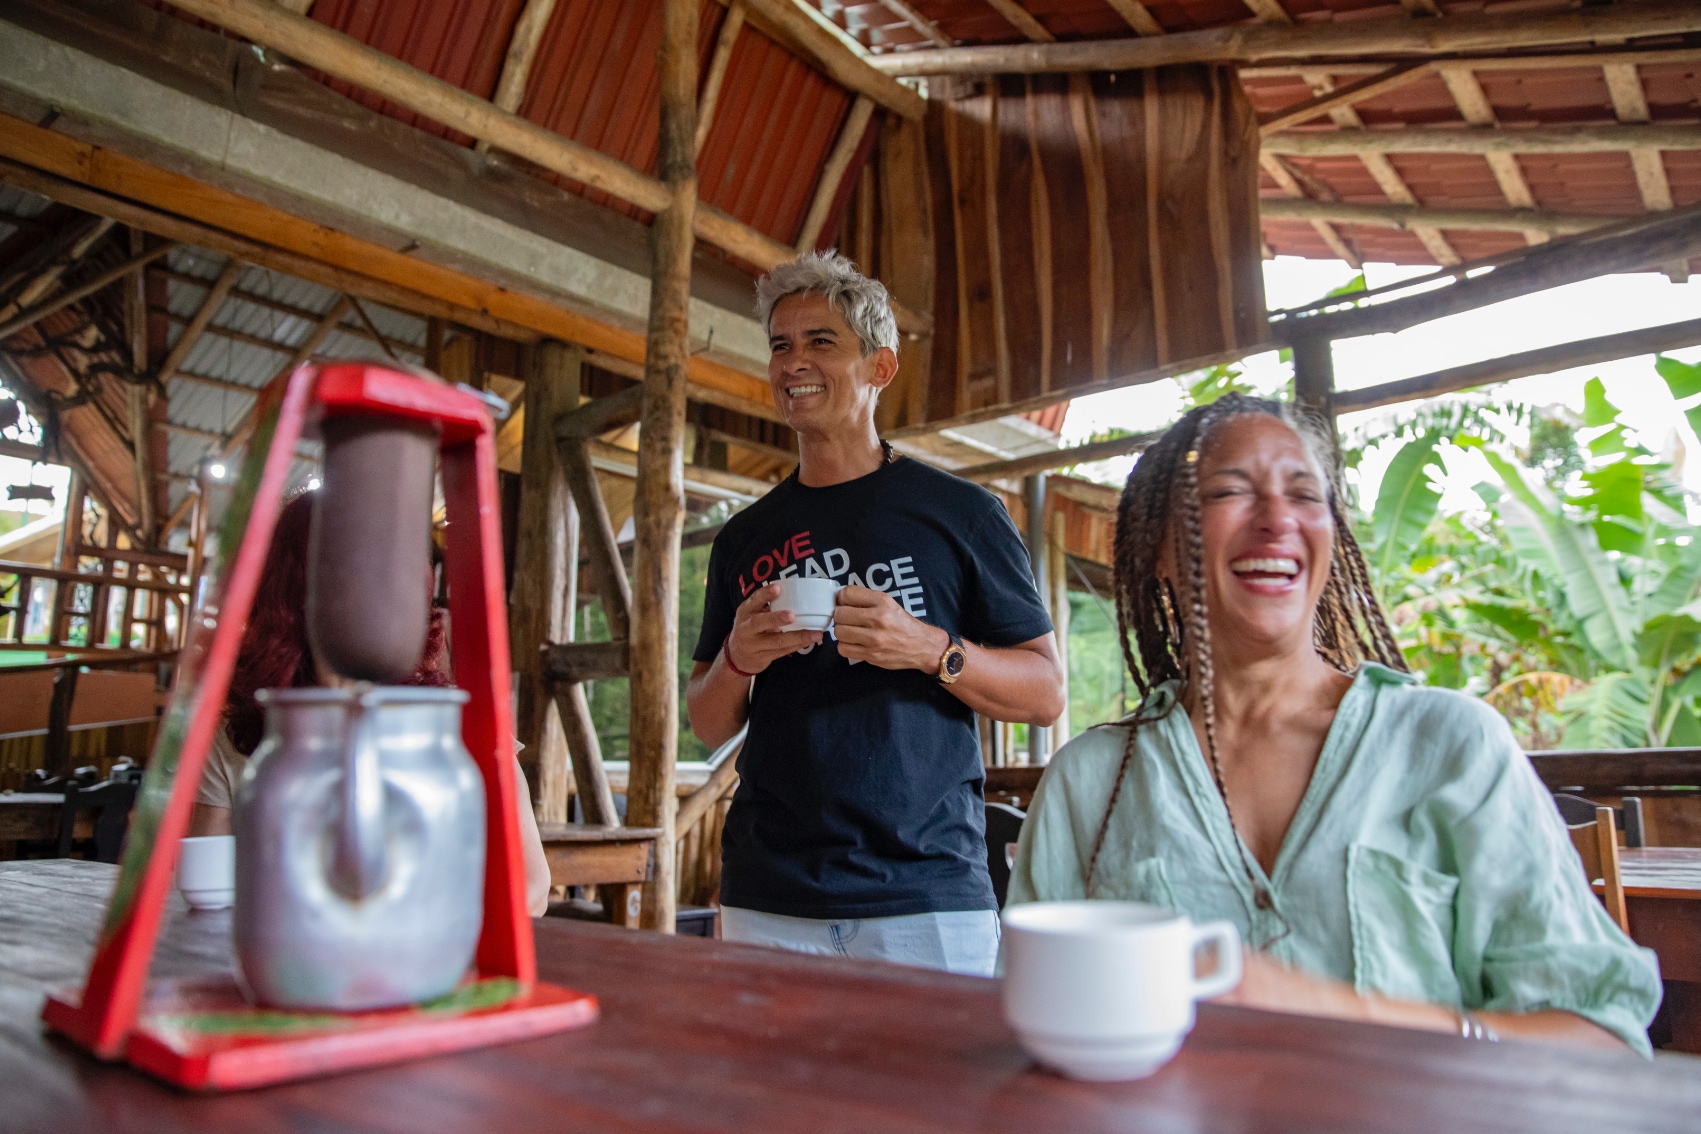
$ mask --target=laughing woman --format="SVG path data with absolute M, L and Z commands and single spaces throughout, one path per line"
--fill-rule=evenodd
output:
M 1233 396 L 1189 413 L 1140 459 L 1121 498 L 1115 546 L 1117 606 L 1123 648 L 1144 700 L 1128 720 L 1085 733 L 1056 755 L 1038 789 L 1019 847 L 1008 900 L 1133 899 L 1236 924 L 1249 947 L 1245 980 L 1228 1002 L 1285 1012 L 1358 1019 L 1471 1036 L 1649 1048 L 1645 1031 L 1662 991 L 1654 960 L 1622 935 L 1589 890 L 1556 810 L 1500 716 L 1474 698 L 1414 685 L 1382 614 L 1340 500 L 1324 435 L 1281 403 Z

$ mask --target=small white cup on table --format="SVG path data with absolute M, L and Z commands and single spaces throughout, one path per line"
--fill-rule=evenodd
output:
M 228 908 L 234 904 L 235 878 L 235 839 L 232 834 L 181 838 L 176 884 L 190 906 L 197 910 L 218 910 Z
M 1235 926 L 1223 920 L 1196 926 L 1184 916 L 1160 907 L 1121 901 L 1036 902 L 1008 908 L 1003 915 L 1003 999 L 1006 1018 L 1025 1048 L 1038 1062 L 1071 1078 L 1096 1081 L 1130 1080 L 1151 1075 L 1175 1055 L 1195 1021 L 1195 1001 L 1231 991 L 1241 979 L 1241 945 Z M 1216 944 L 1216 970 L 1202 978 L 1195 976 L 1195 954 L 1208 943 Z

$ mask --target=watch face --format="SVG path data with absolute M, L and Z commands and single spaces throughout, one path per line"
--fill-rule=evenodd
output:
M 953 677 L 959 676 L 965 666 L 966 658 L 965 652 L 959 648 L 950 650 L 945 659 L 945 670 L 948 676 Z

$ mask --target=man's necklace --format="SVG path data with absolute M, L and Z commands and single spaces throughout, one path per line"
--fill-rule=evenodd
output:
M 896 458 L 896 454 L 893 447 L 890 442 L 884 439 L 880 439 L 879 443 L 883 453 L 883 460 L 882 465 L 889 465 L 895 462 Z

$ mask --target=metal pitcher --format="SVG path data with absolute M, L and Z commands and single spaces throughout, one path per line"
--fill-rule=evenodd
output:
M 265 738 L 248 762 L 237 793 L 234 941 L 239 974 L 252 1000 L 282 1008 L 361 1010 L 415 1003 L 450 991 L 467 972 L 481 931 L 486 834 L 483 780 L 461 740 L 461 707 L 469 697 L 459 689 L 360 685 L 347 689 L 311 688 L 260 691 L 267 713 Z

